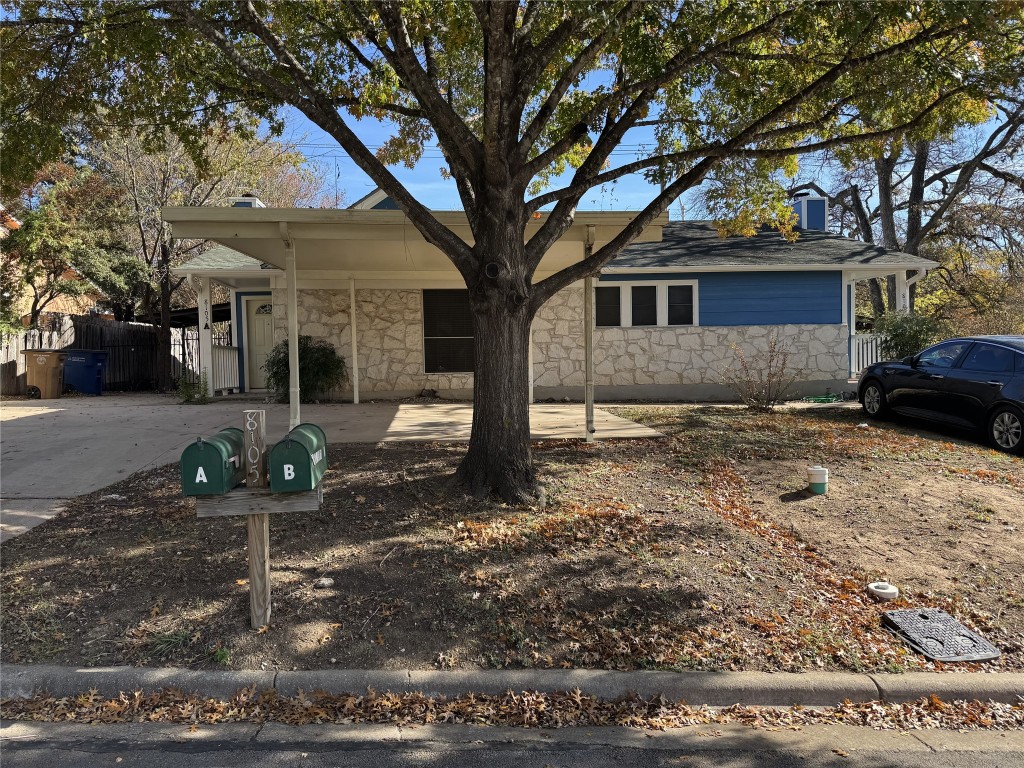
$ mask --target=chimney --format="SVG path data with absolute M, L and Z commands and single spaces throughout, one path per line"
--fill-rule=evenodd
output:
M 265 204 L 253 193 L 246 193 L 237 197 L 229 197 L 229 203 L 230 207 L 249 208 L 266 208 Z
M 805 192 L 794 197 L 792 205 L 798 217 L 797 229 L 808 231 L 828 231 L 828 209 L 827 198 Z

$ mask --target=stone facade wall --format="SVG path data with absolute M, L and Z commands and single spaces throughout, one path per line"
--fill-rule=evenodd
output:
M 472 374 L 424 374 L 421 291 L 416 290 L 394 289 L 358 289 L 356 293 L 360 386 L 360 397 L 412 395 L 426 389 L 457 393 L 463 396 L 472 389 Z M 297 311 L 300 333 L 331 341 L 352 368 L 349 294 L 348 290 L 299 290 Z M 284 339 L 287 334 L 285 290 L 277 289 L 274 293 L 275 342 Z M 350 380 L 342 390 L 342 396 L 350 396 L 352 389 Z
M 848 331 L 844 325 L 823 325 L 669 327 L 653 328 L 596 328 L 594 338 L 595 386 L 719 384 L 721 371 L 735 362 L 734 344 L 750 356 L 766 350 L 773 331 L 791 350 L 789 366 L 802 373 L 801 378 L 810 381 L 845 380 L 848 376 Z M 534 321 L 534 374 L 536 387 L 584 386 L 583 323 L 583 288 L 574 286 L 553 297 L 540 311 Z
M 790 367 L 802 371 L 804 381 L 846 381 L 848 369 L 848 337 L 845 325 L 787 325 L 781 326 L 716 326 L 661 328 L 599 328 L 595 330 L 595 384 L 599 387 L 633 388 L 630 396 L 657 396 L 661 385 L 664 397 L 685 397 L 680 387 L 694 387 L 701 397 L 716 395 L 702 386 L 720 384 L 719 372 L 735 362 L 734 344 L 750 355 L 764 351 L 773 330 L 791 348 Z M 472 374 L 424 374 L 421 291 L 401 289 L 361 289 L 356 291 L 361 396 L 407 396 L 429 388 L 451 397 L 470 397 L 472 389 Z M 558 294 L 539 311 L 534 323 L 533 370 L 537 397 L 566 388 L 580 388 L 584 385 L 583 312 L 583 286 L 574 286 Z M 301 333 L 331 341 L 351 366 L 348 290 L 299 290 L 298 317 Z M 274 289 L 275 340 L 286 337 L 284 289 Z M 351 395 L 351 383 L 342 390 L 342 397 Z

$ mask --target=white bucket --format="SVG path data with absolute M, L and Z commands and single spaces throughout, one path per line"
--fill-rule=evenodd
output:
M 812 493 L 817 494 L 826 494 L 828 486 L 828 469 L 818 465 L 809 468 L 807 472 L 808 476 L 809 487 Z

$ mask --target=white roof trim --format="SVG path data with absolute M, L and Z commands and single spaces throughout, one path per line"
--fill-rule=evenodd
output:
M 245 278 L 276 277 L 284 275 L 286 271 L 276 268 L 265 268 L 240 270 L 236 269 L 196 268 L 185 266 L 170 269 L 173 275 L 189 275 L 219 277 Z
M 371 210 L 376 205 L 389 197 L 389 195 L 381 189 L 378 188 L 357 201 L 347 208 L 350 210 Z

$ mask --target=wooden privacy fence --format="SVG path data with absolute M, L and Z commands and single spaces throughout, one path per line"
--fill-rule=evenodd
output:
M 158 349 L 158 329 L 148 324 L 121 322 L 85 316 L 73 316 L 74 339 L 69 348 L 107 351 L 108 355 L 104 373 L 104 389 L 114 391 L 132 391 L 153 389 L 156 377 Z
M 69 318 L 64 317 L 55 323 L 54 330 L 31 330 L 18 334 L 3 338 L 0 347 L 0 393 L 7 395 L 24 394 L 26 389 L 26 359 L 22 351 L 38 349 L 64 349 L 73 337 L 74 329 Z
M 109 391 L 142 390 L 154 388 L 157 367 L 158 343 L 157 329 L 147 324 L 122 322 L 86 316 L 60 316 L 51 324 L 52 330 L 32 330 L 3 339 L 0 349 L 0 391 L 4 394 L 24 394 L 26 389 L 25 362 L 24 350 L 41 349 L 85 349 L 106 351 L 108 355 L 104 373 L 104 388 Z

